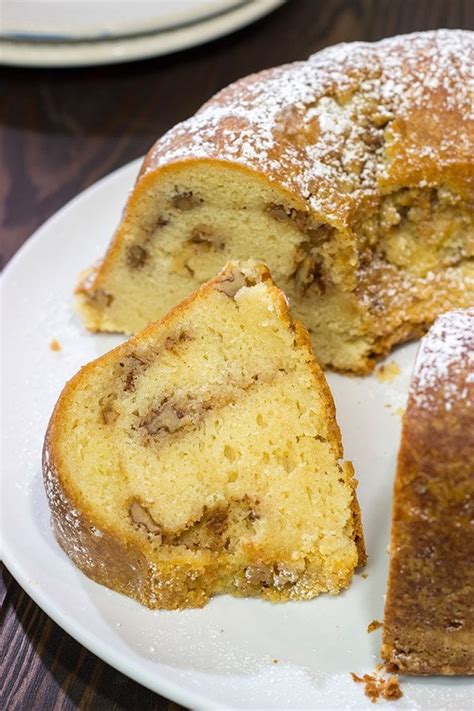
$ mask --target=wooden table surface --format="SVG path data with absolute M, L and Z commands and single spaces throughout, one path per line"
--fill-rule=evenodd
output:
M 440 27 L 474 29 L 474 2 L 470 0 L 292 0 L 261 21 L 232 35 L 203 46 L 161 58 L 134 63 L 93 68 L 65 69 L 0 69 L 0 174 L 1 266 L 5 264 L 32 232 L 71 198 L 103 176 L 146 152 L 152 143 L 171 126 L 193 113 L 212 94 L 240 76 L 277 64 L 302 59 L 321 48 L 341 41 L 374 40 L 391 35 Z M 27 596 L 4 567 L 1 592 L 2 608 L 1 708 L 9 710 L 64 709 L 177 709 L 182 708 L 133 682 L 92 655 L 57 626 Z

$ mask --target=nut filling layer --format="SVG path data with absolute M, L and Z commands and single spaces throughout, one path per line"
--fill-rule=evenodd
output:
M 162 400 L 157 406 L 152 407 L 148 414 L 139 421 L 138 429 L 150 436 L 145 438 L 147 442 L 156 441 L 170 434 L 174 434 L 184 429 L 195 428 L 199 426 L 206 416 L 217 413 L 224 408 L 232 405 L 252 391 L 266 383 L 275 382 L 284 375 L 284 371 L 280 370 L 275 372 L 255 374 L 247 381 L 241 382 L 228 382 L 225 387 L 208 392 L 204 397 L 190 393 L 180 396 L 171 396 Z
M 242 499 L 234 498 L 210 508 L 205 506 L 197 519 L 189 522 L 177 531 L 172 531 L 158 524 L 151 515 L 147 507 L 137 501 L 132 501 L 128 511 L 133 526 L 144 533 L 156 543 L 166 546 L 183 547 L 189 550 L 198 550 L 202 549 L 217 553 L 224 551 L 232 551 L 238 544 L 239 539 L 243 536 L 250 536 L 255 534 L 255 525 L 259 518 L 258 509 L 259 502 L 245 495 Z

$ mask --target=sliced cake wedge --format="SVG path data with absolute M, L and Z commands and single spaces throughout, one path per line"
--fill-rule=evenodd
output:
M 158 322 L 85 367 L 66 386 L 54 410 L 44 444 L 44 476 L 55 535 L 63 549 L 87 576 L 152 608 L 179 608 L 201 606 L 214 594 L 257 595 L 274 601 L 308 599 L 324 592 L 335 594 L 349 585 L 355 567 L 366 561 L 352 465 L 342 460 L 343 451 L 333 401 L 323 373 L 315 361 L 307 331 L 291 315 L 284 294 L 273 283 L 267 268 L 254 262 L 228 264 L 223 271 Z
M 390 570 L 385 611 L 382 656 L 390 670 L 413 675 L 474 675 L 474 321 L 474 308 L 451 311 L 439 317 L 421 343 L 414 370 L 403 427 L 394 492 Z

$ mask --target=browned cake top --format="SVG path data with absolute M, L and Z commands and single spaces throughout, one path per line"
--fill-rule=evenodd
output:
M 441 316 L 421 343 L 405 415 L 394 497 L 390 576 L 385 614 L 383 656 L 388 663 L 407 673 L 474 674 L 474 538 L 472 529 L 474 516 L 474 308 L 449 312 Z
M 354 211 L 384 192 L 408 185 L 426 186 L 442 181 L 465 196 L 474 195 L 473 159 L 474 146 L 474 34 L 466 31 L 442 30 L 390 38 L 377 43 L 356 43 L 337 45 L 314 55 L 308 60 L 270 69 L 240 80 L 217 94 L 194 116 L 173 128 L 152 147 L 142 170 L 142 175 L 170 162 L 208 158 L 233 162 L 268 175 L 306 201 L 319 217 L 337 226 L 349 225 L 355 218 Z

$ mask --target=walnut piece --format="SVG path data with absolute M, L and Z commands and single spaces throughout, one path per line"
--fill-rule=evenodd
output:
M 314 245 L 320 245 L 325 242 L 331 237 L 334 232 L 334 228 L 327 224 L 313 223 L 308 222 L 302 231 L 304 231 Z
M 318 287 L 321 294 L 325 294 L 326 286 L 322 278 L 321 267 L 316 261 L 314 257 L 310 255 L 306 255 L 300 262 L 294 274 L 295 285 L 298 292 L 302 295 L 304 295 L 312 284 L 316 284 Z
M 362 140 L 369 149 L 378 150 L 383 144 L 383 133 L 375 127 L 369 126 L 363 132 L 361 136 Z
M 101 413 L 104 424 L 112 424 L 116 421 L 120 414 L 110 405 L 109 405 L 102 409 Z
M 143 421 L 142 425 L 150 435 L 156 435 L 159 431 L 163 430 L 169 433 L 175 432 L 183 426 L 184 412 L 176 408 L 169 402 L 165 402 L 159 409 L 151 411 L 150 415 Z
M 115 409 L 114 404 L 117 398 L 116 394 L 110 393 L 100 398 L 98 402 L 100 410 L 101 417 L 104 424 L 112 424 L 116 421 L 119 416 L 119 412 Z
M 246 279 L 244 274 L 240 270 L 234 269 L 225 276 L 225 278 L 213 285 L 214 289 L 223 293 L 232 299 L 242 287 L 246 286 Z
M 276 567 L 276 571 L 274 575 L 274 586 L 278 589 L 284 588 L 287 584 L 292 585 L 299 579 L 300 573 L 295 565 L 279 563 Z
M 224 243 L 214 232 L 211 228 L 204 225 L 199 225 L 193 228 L 189 241 L 192 244 L 198 244 L 203 245 L 217 249 L 222 250 L 224 249 Z
M 91 302 L 96 306 L 101 309 L 110 306 L 113 301 L 114 297 L 110 294 L 106 292 L 102 289 L 96 289 L 89 297 Z
M 248 566 L 245 570 L 245 580 L 252 585 L 257 586 L 270 587 L 273 582 L 273 567 L 263 563 L 256 563 Z
M 149 255 L 146 249 L 139 245 L 133 245 L 127 248 L 127 263 L 131 268 L 136 269 L 143 267 Z
M 152 226 L 149 231 L 150 232 L 152 233 L 159 229 L 163 228 L 169 224 L 169 220 L 161 215 L 159 215 L 157 219 L 154 222 Z
M 133 523 L 140 527 L 144 527 L 149 533 L 158 534 L 161 532 L 161 528 L 154 520 L 147 509 L 142 505 L 136 501 L 133 501 L 129 509 L 129 513 Z
M 291 217 L 292 208 L 286 208 L 280 204 L 271 203 L 266 206 L 265 210 L 271 217 L 277 221 L 282 222 L 288 222 L 292 221 L 292 215 Z
M 202 199 L 194 195 L 192 191 L 187 191 L 174 195 L 171 201 L 173 206 L 179 210 L 184 211 L 192 210 L 197 207 L 203 202 Z
M 272 218 L 279 222 L 291 223 L 308 236 L 312 242 L 321 243 L 327 240 L 331 236 L 332 228 L 328 225 L 314 221 L 307 212 L 293 208 L 287 207 L 281 204 L 270 203 L 266 206 L 265 210 Z
M 168 336 L 165 340 L 164 344 L 164 348 L 172 352 L 175 352 L 178 345 L 189 341 L 193 340 L 191 336 L 185 331 L 181 331 L 179 334 L 173 335 Z
M 128 354 L 126 362 L 121 361 L 118 365 L 122 368 L 127 367 L 125 378 L 125 382 L 123 388 L 125 392 L 132 391 L 135 389 L 136 383 L 136 379 L 140 370 L 141 370 L 148 365 L 147 361 L 142 357 L 134 353 Z

